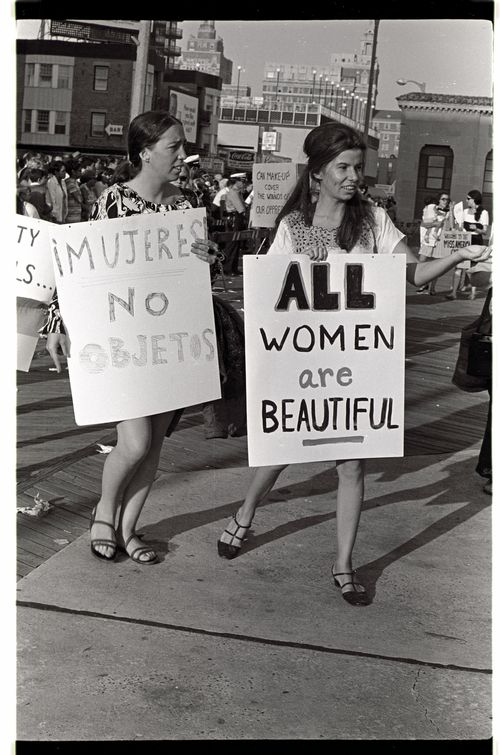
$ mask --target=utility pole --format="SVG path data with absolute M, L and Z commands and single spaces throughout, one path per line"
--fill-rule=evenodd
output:
M 132 90 L 130 117 L 130 121 L 144 110 L 144 101 L 147 72 L 149 46 L 151 22 L 150 20 L 141 20 L 140 25 L 138 38 L 137 42 L 133 36 L 133 38 L 137 45 L 137 50 Z
M 376 58 L 377 39 L 380 20 L 374 20 L 374 32 L 372 50 L 369 80 L 369 85 L 366 110 L 365 114 L 364 133 L 363 135 L 366 145 L 368 141 L 368 135 L 370 123 L 372 106 L 372 99 Z

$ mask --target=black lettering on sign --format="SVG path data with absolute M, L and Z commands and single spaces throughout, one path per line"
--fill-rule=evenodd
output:
M 375 309 L 375 295 L 372 293 L 362 293 L 363 284 L 364 270 L 363 265 L 359 264 L 351 264 L 347 263 L 345 270 L 345 282 L 346 304 L 347 309 Z
M 287 269 L 282 289 L 277 303 L 275 307 L 276 311 L 288 311 L 290 304 L 294 299 L 299 310 L 305 310 L 310 309 L 309 303 L 306 295 L 304 283 L 299 263 L 292 262 Z

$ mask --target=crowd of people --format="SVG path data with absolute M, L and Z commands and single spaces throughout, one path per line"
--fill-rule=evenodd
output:
M 28 152 L 17 160 L 17 212 L 61 224 L 67 224 L 90 220 L 93 206 L 105 189 L 114 184 L 131 180 L 136 170 L 128 158 L 109 156 L 88 156 L 75 152 L 54 156 L 38 152 Z M 246 172 L 237 172 L 224 176 L 220 173 L 212 173 L 203 169 L 199 155 L 188 155 L 184 161 L 181 173 L 173 183 L 189 201 L 192 207 L 204 207 L 207 212 L 207 224 L 210 232 L 238 231 L 250 227 L 250 209 L 253 196 L 251 178 Z M 241 252 L 247 247 L 239 241 L 233 241 L 224 246 L 224 274 L 235 276 L 240 274 L 239 267 Z
M 18 199 L 28 206 L 34 193 L 38 193 L 39 216 L 60 223 L 123 217 L 144 212 L 165 212 L 205 206 L 211 223 L 223 221 L 232 230 L 241 230 L 247 220 L 252 188 L 244 173 L 213 177 L 197 168 L 197 156 L 186 156 L 183 125 L 167 112 L 155 111 L 138 115 L 129 126 L 129 160 L 118 162 L 99 158 L 93 162 L 76 155 L 52 159 L 46 166 L 41 155 L 30 156 L 18 170 Z M 307 164 L 277 219 L 276 232 L 268 254 L 304 254 L 314 260 L 326 260 L 328 253 L 385 254 L 404 253 L 407 265 L 407 280 L 416 287 L 429 285 L 436 278 L 466 262 L 473 264 L 488 258 L 491 250 L 480 244 L 486 227 L 477 193 L 469 192 L 473 220 L 466 216 L 476 243 L 441 257 L 428 254 L 418 260 L 386 210 L 370 200 L 362 190 L 364 156 L 367 148 L 358 132 L 345 125 L 329 122 L 315 128 L 307 135 L 304 145 Z M 102 561 L 113 561 L 119 548 L 138 564 L 154 564 L 158 559 L 155 550 L 136 535 L 137 523 L 153 482 L 164 437 L 174 430 L 182 410 L 122 421 L 117 424 L 117 442 L 104 465 L 101 496 L 92 515 L 90 526 L 92 554 Z M 344 599 L 352 605 L 367 605 L 370 600 L 353 567 L 352 557 L 364 498 L 364 459 L 344 459 L 334 462 L 338 476 L 336 554 L 331 574 Z M 271 490 L 284 466 L 258 467 L 243 502 L 217 541 L 219 556 L 232 559 L 240 553 L 258 505 Z M 233 396 L 245 396 L 243 330 L 235 312 L 214 302 L 222 390 L 234 372 Z M 46 330 L 47 348 L 60 372 L 60 351 L 67 355 L 70 348 L 55 296 Z M 191 251 L 214 268 L 222 254 L 214 240 L 195 240 Z M 238 272 L 238 249 L 230 244 L 225 249 L 225 264 L 230 273 Z M 230 335 L 237 343 L 231 349 L 224 345 Z M 427 221 L 426 230 L 435 227 Z

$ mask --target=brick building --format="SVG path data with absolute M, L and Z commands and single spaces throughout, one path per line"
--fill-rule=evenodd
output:
M 41 149 L 46 152 L 77 151 L 99 154 L 126 154 L 126 134 L 129 122 L 133 76 L 137 47 L 133 44 L 99 44 L 53 40 L 17 40 L 17 119 L 16 138 L 18 150 Z M 155 104 L 164 70 L 164 58 L 150 49 L 145 96 L 145 109 L 151 109 Z
M 396 187 L 396 197 L 398 208 L 398 218 L 404 222 L 420 218 L 426 197 L 436 196 L 444 190 L 449 193 L 453 201 L 465 203 L 467 192 L 475 188 L 482 192 L 484 205 L 492 217 L 493 167 L 493 103 L 491 97 L 481 97 L 414 92 L 399 96 L 397 100 L 402 116 Z

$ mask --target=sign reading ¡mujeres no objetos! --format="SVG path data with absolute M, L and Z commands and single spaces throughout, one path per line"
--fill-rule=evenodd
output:
M 220 398 L 219 370 L 209 270 L 209 266 L 190 252 L 191 243 L 197 238 L 206 238 L 206 221 L 204 208 L 161 214 L 157 213 L 53 227 L 51 246 L 61 313 L 71 342 L 71 353 L 68 362 L 76 423 L 80 425 L 95 424 L 151 415 Z
M 262 257 L 244 256 L 244 282 L 249 465 L 254 466 L 356 458 L 403 456 L 404 393 L 405 279 L 405 255 L 332 255 L 324 262 L 313 262 L 305 256 L 269 255 Z

